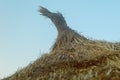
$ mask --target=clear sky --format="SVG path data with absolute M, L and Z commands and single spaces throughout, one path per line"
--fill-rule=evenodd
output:
M 10 75 L 19 69 L 26 66 L 30 63 L 37 59 L 40 55 L 49 51 L 51 46 L 54 42 L 57 35 L 57 32 L 54 26 L 50 20 L 40 15 L 38 11 L 39 7 L 39 6 L 43 6 L 47 8 L 52 11 L 56 12 L 58 11 L 62 13 L 66 19 L 67 22 L 69 26 L 73 29 L 89 38 L 102 40 L 111 41 L 120 41 L 120 0 L 0 0 L 0 78 Z

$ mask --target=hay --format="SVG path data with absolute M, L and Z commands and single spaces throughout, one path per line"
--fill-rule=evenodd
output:
M 85 36 L 80 35 L 76 32 L 68 27 L 68 26 L 64 18 L 61 13 L 54 13 L 49 11 L 48 9 L 41 7 L 40 11 L 42 14 L 42 15 L 47 17 L 51 19 L 51 20 L 54 24 L 57 29 L 58 33 L 58 35 L 56 41 L 53 46 L 52 49 L 52 51 L 57 50 L 69 50 L 74 49 L 74 46 L 72 45 L 77 45 L 79 43 L 80 44 L 88 39 L 84 37 Z
M 64 18 L 61 13 L 54 13 L 49 11 L 48 9 L 41 7 L 40 11 L 42 14 L 43 15 L 51 19 L 52 21 L 55 25 L 58 31 L 58 35 L 55 43 L 51 51 L 49 54 L 45 54 L 43 55 L 34 62 L 30 64 L 26 67 L 16 72 L 16 73 L 9 77 L 2 79 L 5 80 L 120 80 L 120 43 L 116 43 L 108 42 L 104 41 L 90 40 L 81 35 L 77 33 L 73 30 L 68 27 Z

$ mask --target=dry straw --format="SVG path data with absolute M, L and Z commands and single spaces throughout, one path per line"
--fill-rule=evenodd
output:
M 40 11 L 42 15 L 47 17 L 51 19 L 51 20 L 55 25 L 56 29 L 57 27 L 58 34 L 57 38 L 54 44 L 50 53 L 49 54 L 45 54 L 43 55 L 35 61 L 24 68 L 18 71 L 14 74 L 9 77 L 2 79 L 5 80 L 120 80 L 120 43 L 115 43 L 103 41 L 93 40 L 88 39 L 81 35 L 76 32 L 68 27 L 64 18 L 61 13 L 55 13 L 51 12 L 47 9 L 43 7 L 41 7 Z

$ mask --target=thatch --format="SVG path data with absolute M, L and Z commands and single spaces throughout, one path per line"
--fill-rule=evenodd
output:
M 51 19 L 51 20 L 54 24 L 57 29 L 58 33 L 58 35 L 56 41 L 53 46 L 52 51 L 57 50 L 69 50 L 73 49 L 73 51 L 75 47 L 73 46 L 80 44 L 88 39 L 84 37 L 85 36 L 80 35 L 76 32 L 68 27 L 68 26 L 64 18 L 61 13 L 54 13 L 49 11 L 48 9 L 41 7 L 40 11 L 42 15 L 47 17 Z
M 4 79 L 5 80 L 109 80 L 119 80 L 120 78 L 120 51 L 102 51 L 101 53 L 97 52 L 95 53 L 100 55 L 100 56 L 96 56 L 92 57 L 91 55 L 91 59 L 87 58 L 86 58 L 81 57 L 81 55 L 77 53 L 72 53 L 66 52 L 62 53 L 60 52 L 48 54 L 44 54 L 44 55 L 34 62 L 30 64 L 25 68 L 24 68 L 19 71 L 18 71 L 13 75 L 8 78 Z M 99 54 L 107 54 L 105 55 L 101 55 Z M 90 54 L 92 54 L 91 51 Z M 83 52 L 82 54 L 84 54 Z M 80 59 L 82 58 L 82 60 Z
M 49 54 L 45 54 L 43 55 L 38 59 L 34 62 L 28 65 L 27 67 L 20 70 L 16 72 L 16 73 L 9 77 L 2 80 L 120 80 L 120 43 L 115 43 L 103 41 L 91 40 L 88 39 L 83 36 L 82 36 L 73 30 L 68 27 L 64 18 L 61 13 L 55 13 L 51 12 L 47 9 L 42 7 L 40 10 L 41 14 L 51 19 L 52 21 L 55 25 L 58 31 L 58 36 L 56 41 L 51 51 Z

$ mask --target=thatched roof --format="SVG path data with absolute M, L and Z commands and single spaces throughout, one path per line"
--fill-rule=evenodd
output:
M 120 43 L 116 43 L 108 42 L 104 41 L 90 40 L 81 35 L 77 33 L 73 30 L 68 27 L 64 18 L 61 13 L 55 13 L 51 12 L 47 9 L 42 7 L 39 11 L 43 14 L 42 15 L 46 16 L 52 20 L 56 27 L 56 28 L 60 28 L 60 32 L 59 33 L 56 41 L 54 45 L 53 44 L 53 49 L 47 54 L 42 55 L 42 56 L 32 63 L 30 64 L 26 67 L 16 72 L 16 73 L 9 77 L 2 80 L 120 80 Z M 60 27 L 58 24 L 59 23 L 58 21 L 61 20 L 60 23 Z M 62 25 L 62 20 L 63 20 L 64 23 Z M 55 16 L 56 17 L 57 17 L 57 21 L 56 20 Z M 58 18 L 57 16 L 59 16 L 59 18 Z M 62 19 L 58 19 L 61 18 L 63 18 Z

